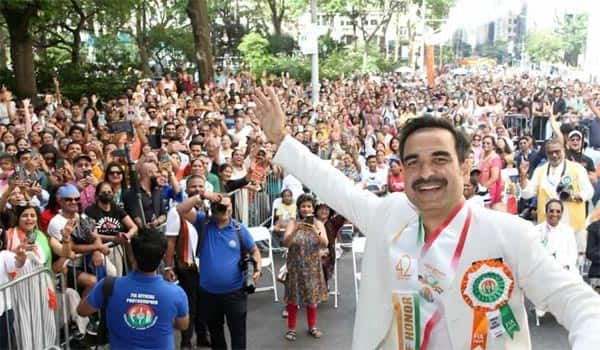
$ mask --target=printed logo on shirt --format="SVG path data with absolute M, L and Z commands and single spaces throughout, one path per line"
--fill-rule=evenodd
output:
M 124 316 L 124 320 L 129 327 L 136 330 L 144 330 L 153 327 L 156 323 L 158 318 L 156 315 L 154 310 L 151 305 L 157 305 L 158 303 L 154 295 L 137 293 L 131 293 L 129 297 L 125 301 L 130 304 Z
M 108 216 L 104 216 L 98 220 L 96 227 L 98 231 L 99 234 L 109 234 L 107 235 L 115 234 L 119 233 L 120 223 L 117 219 Z

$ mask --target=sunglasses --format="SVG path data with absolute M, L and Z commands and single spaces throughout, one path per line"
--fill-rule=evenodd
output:
M 120 171 L 109 171 L 108 174 L 111 175 L 121 175 L 124 174 Z
M 65 197 L 62 199 L 66 202 L 80 202 L 80 198 L 79 197 L 75 198 Z

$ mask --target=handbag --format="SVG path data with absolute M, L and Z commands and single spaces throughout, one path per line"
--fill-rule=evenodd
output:
M 283 265 L 280 269 L 277 276 L 277 281 L 284 284 L 286 283 L 288 274 L 287 267 L 286 265 Z

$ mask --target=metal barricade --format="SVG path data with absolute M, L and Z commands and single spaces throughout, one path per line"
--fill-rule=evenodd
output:
M 505 128 L 509 131 L 513 138 L 519 138 L 529 133 L 531 129 L 531 120 L 526 115 L 522 114 L 507 114 L 504 118 L 504 124 Z
M 233 217 L 237 220 L 243 223 L 248 227 L 262 226 L 270 220 L 272 199 L 267 191 L 254 191 L 246 189 L 239 189 L 227 194 L 231 197 L 233 205 Z
M 61 349 L 59 333 L 61 329 L 65 331 L 65 338 L 68 339 L 68 328 L 66 322 L 60 323 L 59 312 L 64 312 L 64 308 L 59 309 L 57 303 L 57 294 L 61 297 L 60 302 L 64 305 L 64 293 L 58 293 L 54 274 L 46 268 L 40 267 L 31 267 L 27 264 L 21 274 L 9 282 L 0 286 L 0 298 L 2 298 L 4 309 L 0 326 L 7 339 L 4 345 L 7 349 L 16 350 L 42 349 L 46 350 L 53 349 Z

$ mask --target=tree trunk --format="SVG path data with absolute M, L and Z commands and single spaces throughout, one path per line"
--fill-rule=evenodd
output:
M 78 29 L 77 31 L 73 33 L 73 41 L 71 49 L 71 62 L 74 66 L 78 66 L 80 63 L 81 38 L 80 32 Z
M 148 41 L 146 35 L 146 23 L 145 6 L 143 2 L 136 10 L 136 33 L 135 37 L 140 59 L 140 68 L 142 72 L 143 77 L 147 78 L 151 78 L 151 72 L 149 62 L 150 52 L 149 54 Z
M 273 26 L 274 33 L 276 36 L 280 36 L 282 32 L 282 18 L 278 17 L 279 16 L 275 13 L 272 13 L 271 17 Z
M 6 44 L 7 44 L 6 40 L 4 38 L 0 38 L 0 70 L 6 70 L 7 68 L 7 48 Z
M 207 4 L 206 0 L 188 0 L 186 10 L 191 22 L 195 48 L 195 55 L 197 67 L 199 74 L 199 81 L 201 85 L 212 80 L 213 78 L 213 60 L 211 48 L 209 25 L 208 12 Z
M 3 6 L 2 11 L 8 27 L 10 41 L 11 57 L 16 83 L 16 94 L 18 98 L 22 98 L 26 97 L 34 99 L 37 91 L 36 81 L 34 75 L 33 42 L 30 30 L 30 22 L 31 18 L 37 15 L 37 6 L 31 2 L 22 7 L 8 8 Z

